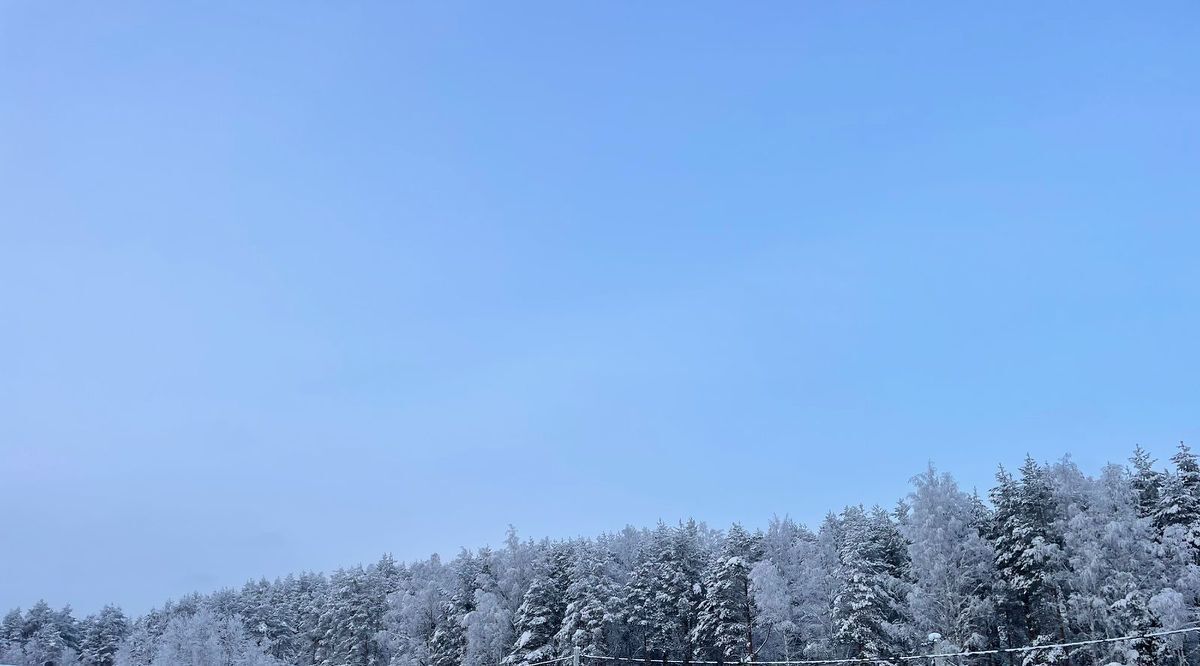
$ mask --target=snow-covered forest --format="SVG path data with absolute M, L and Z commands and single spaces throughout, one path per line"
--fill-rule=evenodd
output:
M 777 517 L 761 532 L 736 525 L 718 531 L 693 520 L 563 541 L 520 539 L 512 529 L 503 547 L 463 551 L 453 558 L 400 563 L 387 556 L 374 563 L 325 574 L 303 573 L 167 602 L 142 617 L 130 618 L 114 605 L 82 620 L 42 603 L 6 614 L 0 627 L 0 663 L 105 666 L 372 666 L 518 666 L 573 653 L 654 659 L 753 661 L 802 659 L 875 658 L 1062 643 L 1185 628 L 1200 620 L 1200 464 L 1183 444 L 1162 468 L 1139 447 L 1127 465 L 1110 465 L 1091 477 L 1069 460 L 1046 464 L 1029 458 L 1018 471 L 999 470 L 994 487 L 983 496 L 959 487 L 950 476 L 930 469 L 912 479 L 911 492 L 892 508 L 850 506 L 829 515 L 814 529 Z M 964 659 L 968 664 L 1200 664 L 1200 638 L 1191 632 L 1168 636 Z

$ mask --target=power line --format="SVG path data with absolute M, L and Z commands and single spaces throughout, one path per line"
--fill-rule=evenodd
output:
M 888 664 L 897 661 L 911 661 L 941 658 L 980 656 L 1000 654 L 1021 653 L 1058 648 L 1066 648 L 1162 637 L 1200 631 L 1200 626 L 1168 630 L 1108 638 L 1051 644 L 946 653 L 936 653 L 900 656 L 889 659 L 877 658 L 859 658 L 771 661 L 756 661 L 752 663 L 767 666 L 783 666 L 829 664 Z M 716 664 L 731 665 L 741 663 L 750 663 L 745 661 L 729 661 L 725 662 L 698 660 L 687 661 L 654 659 L 652 663 L 709 665 Z M 582 658 L 611 661 L 643 663 L 648 660 L 642 659 L 582 654 Z M 562 661 L 571 657 L 565 657 L 554 661 Z M 527 666 L 541 666 L 538 664 L 531 664 Z
M 569 655 L 567 656 L 559 657 L 554 659 L 526 664 L 522 664 L 519 666 L 547 666 L 545 665 L 556 663 L 573 659 L 575 655 Z

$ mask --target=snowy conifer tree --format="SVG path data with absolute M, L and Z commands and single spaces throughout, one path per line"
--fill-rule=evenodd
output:
M 19 608 L 14 608 L 8 612 L 0 623 L 0 662 L 7 663 L 15 663 L 22 654 L 23 650 L 23 642 L 22 631 L 24 624 L 24 619 Z
M 1192 546 L 1200 558 L 1200 464 L 1187 445 L 1180 441 L 1178 450 L 1171 458 L 1175 469 L 1167 478 L 1162 489 L 1155 521 L 1161 531 L 1176 526 L 1184 537 L 1185 541 Z
M 571 560 L 567 570 L 566 603 L 562 624 L 556 636 L 559 654 L 567 654 L 576 647 L 586 654 L 609 654 L 610 634 L 616 621 L 617 607 L 617 582 L 611 577 L 610 565 L 614 556 L 598 544 L 582 540 L 573 544 Z
M 630 576 L 626 589 L 623 616 L 640 639 L 642 656 L 656 655 L 689 660 L 696 654 L 692 638 L 703 593 L 701 577 L 707 558 L 699 527 L 693 520 L 677 528 L 671 528 L 661 524 L 650 536 L 639 556 L 639 561 Z
M 318 666 L 376 666 L 383 662 L 383 647 L 377 639 L 383 625 L 388 590 L 378 568 L 373 566 L 368 569 L 357 567 L 336 572 L 331 579 L 331 593 L 328 607 L 320 619 L 318 627 L 319 637 Z
M 692 631 L 692 642 L 722 659 L 739 661 L 752 658 L 756 653 L 754 629 L 757 621 L 757 607 L 752 589 L 750 575 L 755 563 L 761 558 L 761 535 L 752 535 L 739 525 L 734 523 L 725 537 L 721 551 L 708 567 L 703 578 L 704 596 L 699 605 L 696 625 Z
M 480 576 L 484 574 L 483 562 L 465 548 L 450 566 L 455 578 L 454 587 L 448 592 L 441 619 L 433 636 L 431 648 L 431 665 L 436 666 L 460 666 L 464 661 L 467 644 L 465 617 L 475 610 L 475 596 Z
M 999 484 L 991 496 L 996 509 L 993 533 L 993 546 L 1001 584 L 997 586 L 998 603 L 1005 620 L 999 629 L 1002 646 L 1012 646 L 1035 642 L 1045 643 L 1066 637 L 1065 598 L 1061 589 L 1055 584 L 1057 575 L 1065 568 L 1065 558 L 1061 546 L 1061 536 L 1055 533 L 1053 511 L 1055 504 L 1052 488 L 1041 466 L 1030 457 L 1021 468 L 1022 478 L 1018 482 L 1001 469 L 997 476 Z M 1033 652 L 1032 657 L 1043 658 L 1048 653 Z
M 388 609 L 384 618 L 388 651 L 391 655 L 390 662 L 393 666 L 430 666 L 433 637 L 444 610 L 447 569 L 436 555 L 425 561 L 414 563 L 409 569 L 409 576 L 400 585 L 400 589 L 388 597 Z
M 517 665 L 543 661 L 557 656 L 555 637 L 563 622 L 566 605 L 567 574 L 570 562 L 570 550 L 564 544 L 553 544 L 547 548 L 535 569 L 531 583 L 515 618 L 516 641 L 504 663 Z
M 869 515 L 860 507 L 848 507 L 841 516 L 842 532 L 839 553 L 841 568 L 841 587 L 835 600 L 835 637 L 850 657 L 888 660 L 904 653 L 908 647 L 910 637 L 906 632 L 904 599 L 907 595 L 905 580 L 907 563 L 902 537 L 886 513 L 877 507 Z
M 1131 483 L 1134 490 L 1139 516 L 1144 517 L 1152 517 L 1157 515 L 1163 480 L 1163 475 L 1152 467 L 1156 461 L 1139 444 L 1130 459 L 1133 469 Z
M 117 607 L 109 605 L 103 608 L 98 615 L 89 619 L 81 642 L 80 659 L 83 666 L 115 666 L 117 652 L 122 642 L 129 633 L 129 624 L 123 612 Z

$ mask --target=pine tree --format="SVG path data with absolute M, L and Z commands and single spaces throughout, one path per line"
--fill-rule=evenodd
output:
M 1168 476 L 1163 486 L 1155 518 L 1155 522 L 1161 532 L 1174 527 L 1179 531 L 1186 543 L 1196 550 L 1200 558 L 1200 464 L 1187 445 L 1180 441 L 1179 449 L 1171 458 L 1174 468 L 1174 473 Z
M 163 633 L 170 618 L 164 610 L 154 609 L 139 618 L 131 625 L 129 633 L 118 651 L 116 662 L 119 666 L 150 666 L 155 654 L 157 643 Z
M 640 655 L 648 658 L 654 656 L 690 660 L 696 655 L 692 635 L 696 625 L 699 605 L 704 596 L 701 577 L 706 558 L 705 550 L 701 544 L 699 526 L 692 520 L 676 529 L 661 524 L 650 536 L 638 557 L 638 563 L 630 576 L 626 589 L 623 616 L 641 640 Z
M 78 620 L 74 618 L 71 606 L 69 604 L 53 614 L 54 622 L 67 651 L 73 655 L 77 655 L 82 638 L 82 629 Z
M 383 629 L 383 617 L 386 611 L 387 585 L 380 568 L 373 566 L 367 569 L 360 567 L 338 571 L 330 580 L 330 604 L 318 623 L 319 645 L 317 656 L 319 666 L 377 666 L 383 662 L 381 646 L 376 636 Z
M 60 666 L 68 659 L 69 649 L 57 625 L 53 623 L 48 623 L 42 625 L 32 633 L 24 643 L 25 662 L 35 666 Z
M 276 586 L 264 579 L 246 583 L 233 603 L 246 628 L 247 633 L 261 649 L 277 657 L 281 657 L 290 653 L 289 645 L 293 631 L 284 614 L 285 608 L 277 596 Z
M 15 656 L 23 651 L 23 639 L 22 634 L 24 619 L 19 608 L 14 608 L 8 612 L 0 623 L 0 659 L 10 662 L 16 661 Z
M 78 627 L 71 614 L 69 605 L 60 611 L 53 611 L 43 599 L 28 610 L 21 623 L 19 637 L 23 658 L 26 663 L 40 665 L 52 663 L 57 666 L 73 656 L 78 644 Z
M 399 590 L 391 595 L 388 601 L 388 610 L 384 618 L 391 665 L 396 666 L 430 666 L 433 637 L 444 609 L 447 572 L 448 567 L 442 565 L 440 558 L 435 555 L 424 561 L 414 563 L 409 569 L 408 576 L 401 581 Z
M 1157 514 L 1159 506 L 1163 480 L 1162 474 L 1154 470 L 1153 466 L 1156 461 L 1138 444 L 1129 462 L 1135 467 L 1131 482 L 1136 496 L 1136 503 L 1139 516 L 1144 517 L 1151 517 Z
M 530 586 L 518 611 L 515 620 L 515 627 L 518 637 L 505 663 L 517 665 L 543 661 L 558 656 L 554 639 L 565 615 L 566 601 L 567 573 L 570 561 L 570 550 L 562 544 L 554 544 L 547 547 L 535 570 Z
M 713 652 L 719 659 L 740 660 L 752 659 L 756 653 L 754 629 L 757 619 L 757 611 L 750 576 L 754 566 L 761 558 L 761 535 L 752 535 L 736 523 L 726 535 L 721 552 L 708 567 L 704 575 L 704 595 L 699 605 L 696 625 L 692 631 L 692 642 Z
M 448 598 L 443 607 L 443 614 L 433 636 L 431 648 L 431 663 L 435 666 L 461 666 L 466 653 L 467 641 L 465 621 L 467 615 L 475 610 L 475 595 L 477 579 L 483 571 L 482 564 L 473 554 L 464 549 L 451 565 L 451 569 L 455 572 L 455 587 L 447 593 Z
M 559 654 L 566 654 L 578 647 L 584 654 L 608 655 L 612 630 L 616 621 L 617 607 L 617 585 L 611 574 L 611 568 L 614 558 L 603 546 L 586 541 L 579 541 L 573 546 L 571 562 L 567 570 L 566 603 L 563 621 L 556 637 Z
M 123 612 L 115 606 L 106 605 L 98 615 L 89 619 L 81 641 L 80 658 L 83 666 L 115 666 L 117 652 L 130 630 L 129 624 Z
M 513 617 L 504 600 L 502 588 L 496 572 L 502 570 L 503 555 L 498 556 L 485 547 L 480 554 L 482 568 L 474 594 L 474 609 L 463 618 L 466 635 L 466 645 L 463 666 L 493 666 L 502 662 L 513 642 Z
M 1035 641 L 1047 642 L 1065 636 L 1065 622 L 1062 616 L 1064 601 L 1062 593 L 1055 585 L 1052 577 L 1064 567 L 1060 535 L 1055 534 L 1052 517 L 1054 502 L 1051 487 L 1041 466 L 1030 457 L 1021 468 L 1022 479 L 1018 482 L 1001 469 L 997 476 L 998 486 L 993 490 L 992 497 L 996 509 L 992 540 L 1000 579 L 997 591 L 1001 598 L 998 603 L 1007 620 L 1001 628 L 1001 645 L 1008 647 Z
M 890 660 L 907 650 L 903 599 L 907 592 L 904 582 L 907 562 L 900 547 L 904 540 L 885 512 L 877 508 L 869 515 L 860 507 L 849 507 L 842 513 L 842 535 L 839 551 L 842 584 L 834 603 L 835 637 L 846 649 L 849 657 Z

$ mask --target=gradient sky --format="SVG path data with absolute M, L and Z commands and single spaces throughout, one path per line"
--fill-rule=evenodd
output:
M 1164 460 L 1178 440 L 1200 440 L 1200 8 L 1198 3 L 637 3 L 11 2 L 0 5 L 0 611 L 44 599 L 88 612 L 111 600 L 139 613 L 167 598 L 294 571 L 354 564 L 388 551 L 405 560 L 501 541 L 508 522 L 529 536 L 575 536 L 693 515 L 717 526 L 787 514 L 810 523 L 847 502 L 892 504 L 928 461 L 985 490 L 998 464 L 1071 455 L 1089 473 L 1141 443 Z

